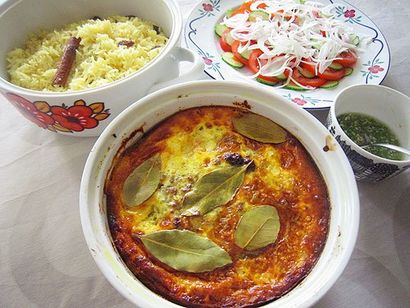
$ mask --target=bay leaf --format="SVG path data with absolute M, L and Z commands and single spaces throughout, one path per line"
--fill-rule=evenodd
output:
M 272 143 L 277 144 L 286 141 L 287 133 L 283 128 L 269 119 L 259 115 L 252 113 L 245 113 L 239 117 L 233 118 L 232 121 L 235 130 L 242 135 L 251 139 L 264 143 Z
M 245 172 L 249 164 L 241 166 L 226 166 L 215 170 L 201 177 L 194 185 L 192 191 L 186 194 L 183 201 L 183 209 L 182 216 L 192 216 L 205 214 L 216 208 L 225 204 L 233 198 L 243 181 Z
M 128 177 L 125 181 L 123 187 L 123 199 L 128 209 L 135 207 L 139 205 L 148 199 L 156 190 L 160 181 L 160 177 L 161 161 L 158 155 L 156 155 L 146 160 L 135 169 Z
M 280 228 L 280 222 L 277 210 L 272 206 L 263 205 L 250 208 L 241 218 L 236 228 L 234 236 L 235 244 L 240 247 L 246 250 L 253 250 L 264 247 L 276 241 Z
M 159 231 L 146 235 L 140 237 L 146 249 L 156 258 L 176 270 L 197 273 L 210 271 L 219 267 L 232 263 L 232 260 L 227 252 L 212 241 L 206 237 L 201 236 L 189 230 L 166 230 Z

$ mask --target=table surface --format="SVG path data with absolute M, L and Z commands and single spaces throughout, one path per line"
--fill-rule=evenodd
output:
M 22 121 L 22 116 L 0 96 L 0 307 L 129 307 L 133 306 L 108 283 L 95 264 L 86 246 L 80 223 L 78 200 L 81 174 L 88 154 L 97 138 L 77 138 L 62 136 L 41 130 L 26 121 Z M 378 184 L 359 184 L 361 207 L 360 229 L 356 247 L 349 263 L 341 277 L 315 307 L 410 307 L 410 172 L 406 172 L 394 178 Z M 390 45 L 392 56 L 391 70 L 383 83 L 409 95 L 410 75 L 407 71 L 410 67 L 410 11 L 409 0 L 377 0 L 369 1 L 349 0 L 352 4 L 364 11 L 381 29 Z M 195 3 L 191 0 L 179 0 L 185 19 Z M 326 115 L 325 111 L 313 113 L 322 120 Z

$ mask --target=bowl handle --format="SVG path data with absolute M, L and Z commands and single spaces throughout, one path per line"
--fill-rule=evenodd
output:
M 166 81 L 157 83 L 152 86 L 148 92 L 151 93 L 171 85 L 194 80 L 199 79 L 202 77 L 204 69 L 204 64 L 202 59 L 199 55 L 188 49 L 181 47 L 176 47 L 175 53 L 175 57 L 177 62 L 186 61 L 192 62 L 193 64 L 190 69 L 177 77 L 173 79 Z

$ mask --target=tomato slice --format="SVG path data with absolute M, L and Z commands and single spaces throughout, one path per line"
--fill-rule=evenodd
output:
M 238 51 L 239 46 L 241 43 L 240 41 L 236 40 L 232 43 L 231 48 L 232 48 L 232 52 L 234 55 L 235 59 L 236 59 L 243 64 L 247 66 L 248 66 L 248 60 L 244 59 L 240 54 Z
M 281 81 L 277 78 L 272 76 L 268 76 L 258 75 L 258 78 L 271 82 L 276 82 Z
M 263 53 L 262 51 L 258 49 L 251 52 L 248 62 L 248 67 L 253 73 L 257 73 L 259 70 L 259 64 L 257 58 Z M 278 78 L 271 76 L 258 75 L 258 78 L 263 79 L 267 81 L 274 82 L 276 82 L 281 81 Z
M 237 9 L 235 10 L 231 16 L 233 16 L 237 14 L 241 14 L 247 12 L 245 11 L 250 11 L 250 7 L 253 3 L 254 2 L 256 1 L 254 0 L 250 0 L 252 1 L 245 2 Z
M 345 69 L 337 70 L 335 70 L 328 68 L 322 73 L 318 72 L 317 76 L 320 78 L 333 81 L 337 81 L 342 79 L 345 75 Z M 316 75 L 315 68 L 315 64 L 311 63 L 312 64 L 302 63 L 301 66 L 305 69 L 309 71 L 311 73 Z
M 321 78 L 332 81 L 337 81 L 342 79 L 345 75 L 345 69 L 337 70 L 335 70 L 328 68 L 322 73 L 318 73 L 318 76 Z
M 320 14 L 318 10 L 313 10 L 312 13 L 315 18 L 320 18 Z
M 253 3 L 257 1 L 255 0 L 251 0 L 246 2 L 245 2 L 233 12 L 231 16 L 233 16 L 237 14 L 241 14 L 247 12 L 247 11 L 250 12 L 251 10 L 250 8 Z M 263 9 L 267 7 L 268 6 L 264 3 L 260 3 L 259 5 L 258 3 L 257 9 Z
M 248 66 L 250 70 L 254 73 L 257 73 L 259 70 L 259 64 L 257 58 L 263 53 L 261 50 L 257 49 L 257 50 L 252 51 L 249 58 L 248 62 Z
M 258 3 L 257 9 L 263 9 L 267 7 L 268 6 L 264 3 L 260 3 L 259 5 Z
M 220 44 L 221 47 L 223 51 L 227 52 L 231 52 L 232 51 L 231 46 L 226 42 L 226 38 L 227 32 L 228 34 L 230 30 L 228 29 L 226 30 L 225 30 L 219 40 Z
M 294 80 L 302 85 L 306 86 L 315 87 L 315 88 L 318 87 L 322 86 L 323 84 L 327 82 L 327 80 L 322 78 L 317 77 L 311 78 L 306 78 L 302 76 L 297 68 L 294 68 L 293 71 L 292 77 Z
M 294 18 L 293 23 L 298 24 L 299 22 L 299 20 L 297 16 L 295 16 L 295 20 Z M 285 18 L 288 22 L 292 17 L 293 16 L 288 15 L 290 16 L 286 15 Z
M 338 55 L 337 58 L 341 58 L 343 59 L 334 60 L 334 62 L 338 63 L 346 67 L 351 67 L 355 65 L 357 61 L 357 55 L 352 51 L 345 51 L 347 52 L 343 52 Z
M 301 63 L 300 65 L 305 69 L 311 73 L 316 75 L 315 66 L 315 64 L 310 62 L 308 63 Z

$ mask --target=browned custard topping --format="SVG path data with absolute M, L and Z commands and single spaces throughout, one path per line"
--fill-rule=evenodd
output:
M 325 183 L 311 158 L 299 141 L 283 129 L 279 139 L 273 143 L 263 142 L 248 137 L 233 123 L 245 113 L 239 108 L 214 106 L 193 108 L 179 112 L 163 121 L 115 159 L 111 174 L 106 180 L 105 191 L 107 197 L 108 219 L 113 241 L 123 260 L 139 280 L 156 293 L 173 302 L 190 307 L 239 307 L 262 304 L 280 297 L 297 285 L 311 270 L 322 252 L 328 233 L 330 206 Z

